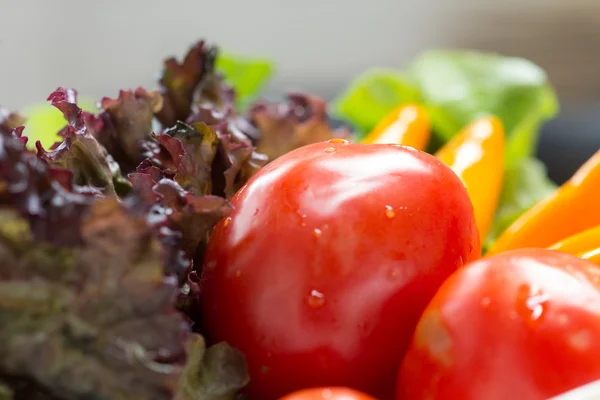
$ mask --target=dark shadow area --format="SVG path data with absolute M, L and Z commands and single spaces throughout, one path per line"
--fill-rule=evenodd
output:
M 559 116 L 549 122 L 543 127 L 538 149 L 538 157 L 546 164 L 549 177 L 559 185 L 569 179 L 582 164 L 600 148 L 600 104 L 593 104 L 579 105 L 563 105 Z

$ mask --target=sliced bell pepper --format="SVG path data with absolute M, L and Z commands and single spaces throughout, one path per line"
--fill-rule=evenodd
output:
M 452 169 L 464 183 L 473 205 L 476 222 L 482 242 L 489 232 L 497 207 L 501 191 L 504 172 L 505 135 L 502 121 L 496 117 L 489 116 L 478 119 L 468 125 L 451 140 L 442 147 L 435 155 L 441 161 Z
M 498 239 L 490 248 L 487 254 L 493 254 L 522 247 L 548 247 L 565 238 L 593 227 L 600 225 L 600 207 L 598 207 L 598 198 L 600 194 L 600 151 L 598 151 L 564 184 L 548 197 L 534 206 L 518 218 Z
M 578 256 L 582 258 L 587 259 L 599 265 L 600 265 L 600 225 L 594 227 L 578 233 L 556 243 L 548 248 L 557 250 Z
M 398 107 L 385 116 L 367 136 L 362 142 L 366 144 L 397 144 L 410 146 L 419 150 L 424 150 L 428 144 L 431 135 L 429 118 L 425 109 L 419 105 L 413 104 L 406 104 Z

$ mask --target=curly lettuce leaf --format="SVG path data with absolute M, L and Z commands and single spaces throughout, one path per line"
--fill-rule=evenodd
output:
M 112 158 L 94 136 L 95 131 L 101 123 L 95 115 L 84 111 L 77 105 L 77 92 L 72 89 L 59 88 L 49 96 L 48 101 L 61 112 L 68 123 L 58 134 L 62 141 L 56 143 L 46 152 L 40 141 L 36 142 L 37 153 L 39 158 L 49 165 L 70 170 L 73 174 L 74 182 L 78 186 L 93 190 L 99 193 L 111 194 L 115 193 L 126 194 L 130 188 L 129 182 L 124 179 L 121 175 L 119 166 Z
M 9 209 L 2 209 L 0 220 L 0 381 L 4 375 L 26 377 L 58 398 L 71 399 L 92 397 L 128 400 L 140 399 L 171 399 L 185 360 L 184 340 L 188 329 L 181 315 L 175 311 L 173 303 L 178 290 L 176 282 L 164 277 L 158 252 L 159 248 L 143 218 L 132 215 L 114 197 L 96 200 L 80 223 L 83 245 L 67 248 L 35 242 L 26 223 Z
M 27 150 L 23 142 L 15 133 L 0 132 L 0 208 L 10 208 L 17 211 L 22 218 L 29 223 L 32 237 L 37 241 L 58 244 L 65 246 L 80 244 L 83 240 L 79 232 L 78 225 L 81 219 L 91 201 L 89 194 L 72 186 L 72 173 L 68 170 L 53 168 L 39 161 L 35 154 Z
M 189 49 L 182 63 L 173 58 L 169 58 L 164 61 L 163 70 L 159 83 L 159 91 L 163 98 L 163 107 L 156 114 L 157 119 L 166 127 L 172 126 L 178 121 L 186 121 L 196 107 L 208 105 L 224 113 L 234 108 L 235 94 L 232 88 L 224 81 L 222 76 L 216 72 L 215 65 L 218 51 L 217 47 L 206 45 L 204 41 L 199 41 Z
M 445 142 L 451 138 L 463 127 L 478 117 L 488 114 L 495 115 L 503 121 L 507 136 L 507 146 L 506 159 L 509 163 L 532 156 L 535 151 L 540 128 L 542 123 L 556 115 L 558 111 L 558 101 L 544 71 L 536 65 L 524 59 L 471 51 L 445 50 L 433 50 L 421 54 L 410 66 L 408 70 L 409 77 L 419 91 L 423 102 L 430 110 L 433 132 Z
M 202 262 L 204 249 L 210 232 L 215 224 L 231 212 L 233 206 L 223 197 L 211 195 L 196 195 L 183 189 L 169 174 L 154 165 L 148 160 L 141 164 L 136 173 L 129 174 L 129 178 L 133 185 L 135 191 L 144 201 L 143 207 L 148 211 L 148 220 L 158 234 L 165 246 L 167 262 L 166 268 L 182 281 L 186 278 L 188 272 L 194 269 L 199 272 Z
M 150 139 L 154 114 L 162 109 L 163 100 L 157 90 L 149 92 L 140 87 L 135 90 L 120 91 L 117 99 L 103 98 L 100 103 L 101 112 L 98 116 L 100 123 L 95 129 L 94 134 L 99 143 L 103 145 L 120 167 L 124 174 L 134 171 L 143 159 L 143 142 Z
M 30 148 L 34 148 L 35 142 L 39 140 L 44 147 L 49 147 L 59 140 L 58 132 L 68 123 L 60 110 L 48 103 L 39 103 L 24 109 L 24 115 L 27 116 L 27 136 L 29 137 Z M 84 111 L 91 112 L 98 111 L 94 102 L 88 98 L 78 98 L 78 106 Z
M 9 110 L 0 107 L 0 134 L 8 135 L 12 133 L 13 130 L 24 125 L 26 121 L 26 118 L 18 113 L 9 111 Z
M 175 281 L 164 276 L 159 254 L 160 249 L 143 215 L 137 215 L 113 197 L 101 198 L 76 192 L 69 188 L 69 175 L 42 162 L 13 135 L 0 134 L 0 297 L 0 382 L 21 398 L 27 398 L 19 382 L 27 382 L 28 388 L 40 387 L 34 392 L 49 394 L 45 398 L 70 399 L 93 397 L 120 399 L 170 399 L 185 361 L 183 338 L 189 329 L 174 308 L 174 301 L 179 289 Z M 69 104 L 63 104 L 64 109 L 76 110 Z
M 73 192 L 69 185 L 71 176 L 42 162 L 14 134 L 0 133 L 0 287 L 0 396 L 17 400 L 72 400 L 86 398 L 108 398 L 118 400 L 175 399 L 184 400 L 198 399 L 235 400 L 237 392 L 249 381 L 244 356 L 222 342 L 206 349 L 202 337 L 191 333 L 189 324 L 175 308 L 180 292 L 177 276 L 169 270 L 173 263 L 163 258 L 164 247 L 148 215 L 133 196 L 120 201 L 115 196 L 99 197 Z M 165 184 L 158 183 L 155 192 L 172 211 L 164 214 L 179 219 L 192 219 L 187 226 L 195 231 L 189 237 L 202 237 L 207 222 L 193 217 L 210 209 L 216 203 L 228 206 L 223 198 L 196 198 L 179 187 L 175 181 L 166 180 Z
M 158 202 L 161 206 L 169 209 L 167 218 L 170 227 L 180 233 L 181 239 L 178 247 L 182 249 L 189 255 L 195 255 L 200 243 L 208 239 L 208 234 L 214 225 L 232 211 L 232 206 L 222 197 L 208 195 L 204 196 L 197 196 L 184 190 L 175 182 L 168 179 L 163 179 L 153 186 L 152 190 L 159 198 Z
M 499 204 L 492 227 L 485 243 L 486 248 L 490 246 L 504 230 L 510 226 L 519 216 L 538 202 L 542 200 L 552 193 L 557 187 L 554 183 L 547 178 L 545 167 L 542 162 L 534 158 L 527 158 L 508 165 L 505 171 L 504 182 Z
M 378 68 L 367 71 L 355 79 L 345 91 L 334 101 L 333 114 L 352 124 L 356 129 L 360 138 L 373 129 L 378 122 L 395 107 L 402 103 L 420 101 L 420 93 L 407 78 L 404 74 L 395 70 Z
M 212 108 L 204 106 L 198 108 L 188 119 L 187 124 L 201 127 L 205 124 L 218 135 L 218 142 L 215 156 L 211 166 L 211 190 L 213 195 L 222 196 L 230 199 L 248 179 L 270 160 L 267 155 L 257 152 L 254 143 L 259 138 L 259 132 L 247 118 L 239 116 L 232 112 L 224 114 Z
M 272 160 L 286 153 L 302 146 L 317 142 L 324 141 L 334 138 L 349 138 L 350 132 L 343 128 L 335 130 L 330 128 L 327 110 L 327 103 L 321 98 L 305 94 L 296 93 L 288 95 L 286 101 L 279 103 L 260 103 L 253 106 L 249 114 L 249 119 L 258 130 L 257 151 L 268 156 Z
M 238 110 L 245 111 L 252 101 L 256 99 L 274 72 L 274 65 L 270 60 L 262 58 L 248 57 L 244 57 L 231 53 L 226 53 L 220 52 L 217 57 L 216 62 L 216 69 L 223 74 L 225 79 L 234 89 L 236 93 L 236 105 Z
M 198 195 L 211 194 L 211 166 L 216 155 L 219 138 L 213 130 L 202 122 L 196 122 L 191 126 L 179 121 L 175 126 L 166 130 L 161 134 L 153 136 L 165 151 L 158 154 L 153 158 L 158 164 L 168 168 L 174 174 L 174 179 L 186 190 Z

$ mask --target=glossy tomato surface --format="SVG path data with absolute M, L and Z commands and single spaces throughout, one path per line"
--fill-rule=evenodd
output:
M 543 400 L 600 378 L 600 293 L 599 289 L 600 269 L 592 263 L 567 254 L 545 249 L 524 249 L 504 253 L 477 261 L 461 269 L 446 281 L 425 311 L 417 327 L 413 341 L 400 370 L 397 399 L 430 399 Z
M 375 398 L 360 392 L 348 388 L 338 387 L 328 387 L 324 388 L 314 388 L 301 390 L 282 397 L 280 400 L 376 400 Z
M 381 397 L 393 397 L 396 372 L 420 314 L 445 278 L 466 262 L 480 256 L 480 246 L 471 204 L 462 184 L 455 174 L 431 155 L 398 145 L 359 145 L 333 141 L 302 147 L 275 160 L 262 169 L 233 197 L 234 213 L 218 224 L 211 236 L 203 269 L 203 309 L 208 337 L 214 341 L 225 341 L 244 352 L 252 379 L 247 391 L 253 399 L 270 400 L 303 388 L 325 386 L 348 386 Z

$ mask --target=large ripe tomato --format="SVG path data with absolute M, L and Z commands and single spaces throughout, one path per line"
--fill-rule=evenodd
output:
M 420 314 L 443 281 L 455 270 L 481 253 L 471 204 L 462 184 L 455 174 L 431 155 L 398 145 L 360 145 L 334 141 L 302 147 L 275 160 L 262 169 L 233 197 L 234 213 L 218 224 L 211 236 L 203 269 L 203 309 L 208 337 L 216 341 L 225 341 L 244 352 L 252 379 L 247 391 L 256 399 L 269 400 L 302 388 L 322 386 L 347 386 L 385 397 L 392 396 L 397 370 Z
M 328 387 L 324 388 L 314 388 L 301 390 L 282 397 L 280 400 L 377 400 L 372 397 L 363 393 L 348 388 L 338 387 Z
M 447 280 L 424 312 L 399 374 L 397 399 L 435 399 L 439 400 L 470 399 L 503 400 L 508 399 L 531 400 L 546 399 L 578 386 L 600 378 L 600 269 L 592 263 L 567 254 L 545 249 L 525 249 L 504 253 L 477 261 L 463 268 Z

